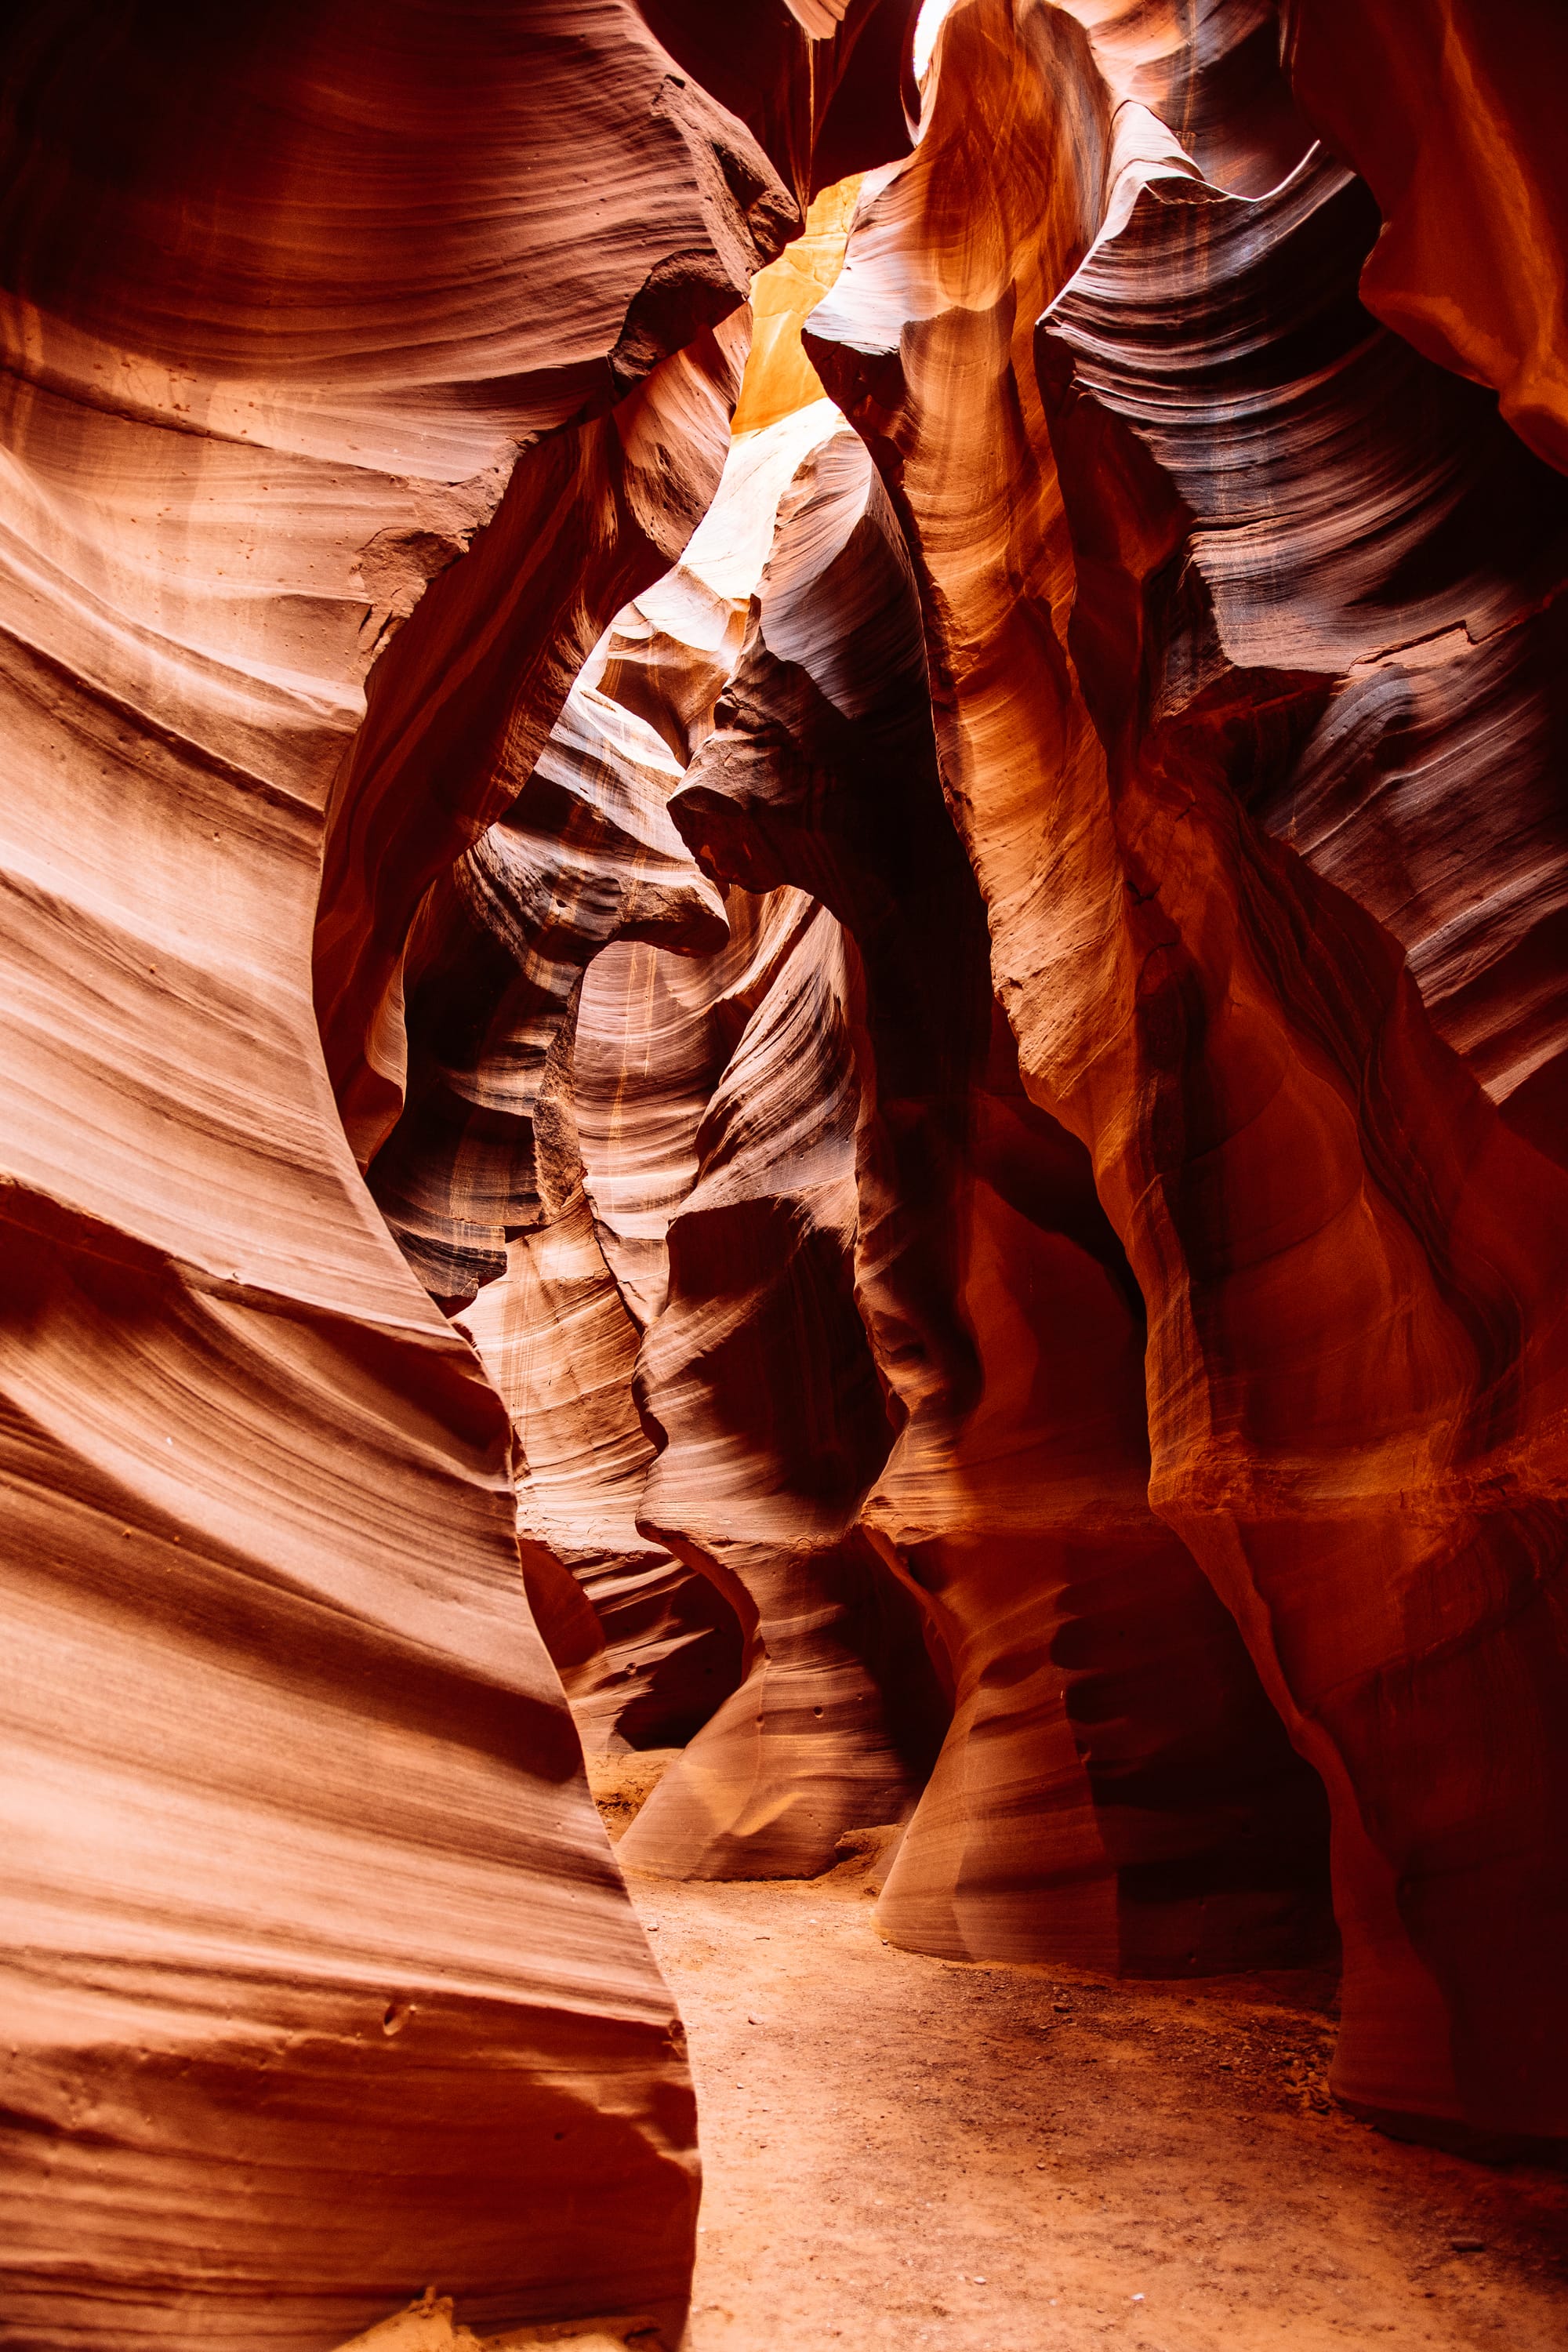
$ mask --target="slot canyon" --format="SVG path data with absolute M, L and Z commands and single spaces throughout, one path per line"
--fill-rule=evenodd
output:
M 1324 2352 L 1331 2346 L 1552 2352 L 1568 2335 L 1568 14 L 1548 0 L 15 0 L 0 24 L 1 1464 L 6 1497 L 0 1727 L 0 2343 L 20 2352 Z

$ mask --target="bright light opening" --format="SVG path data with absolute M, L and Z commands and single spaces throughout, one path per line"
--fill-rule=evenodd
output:
M 913 47 L 913 66 L 917 81 L 922 79 L 929 65 L 938 31 L 954 4 L 954 0 L 925 0 L 916 22 Z

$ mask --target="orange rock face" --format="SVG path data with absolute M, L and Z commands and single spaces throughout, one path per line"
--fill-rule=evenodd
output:
M 1268 193 L 1238 194 L 1205 178 L 1162 125 L 1113 104 L 1113 63 L 1059 11 L 970 0 L 943 26 L 922 144 L 860 213 L 842 279 L 808 327 L 808 349 L 886 469 L 920 568 L 944 780 L 988 905 L 994 971 L 1031 1097 L 1080 1138 L 1146 1308 L 1150 1500 L 1229 1608 L 1291 1736 L 1328 1789 L 1347 1981 L 1338 2084 L 1363 2105 L 1525 2132 L 1563 2129 L 1566 2090 L 1542 1933 L 1565 1899 L 1552 1819 L 1562 1767 L 1559 1505 L 1563 1391 L 1563 1174 L 1527 1135 L 1552 1144 L 1563 857 L 1544 761 L 1564 538 L 1561 478 L 1531 457 L 1487 400 L 1375 328 L 1353 296 L 1376 222 L 1363 193 L 1318 152 Z M 1491 783 L 1484 736 L 1517 781 L 1517 824 L 1458 870 L 1457 804 Z M 976 120 L 1007 123 L 1012 138 L 976 142 Z
M 1342 160 L 1364 178 L 1386 223 L 1361 281 L 1366 307 L 1431 359 L 1500 393 L 1501 414 L 1540 457 L 1568 471 L 1568 267 L 1563 237 L 1568 213 L 1568 165 L 1556 106 L 1568 74 L 1568 20 L 1547 0 L 1494 12 L 1465 0 L 1426 0 L 1398 8 L 1363 0 L 1284 0 L 1283 50 L 1299 107 Z
M 611 614 L 677 557 L 719 481 L 745 344 L 748 282 L 801 222 L 813 147 L 872 8 L 816 50 L 800 26 L 739 68 L 763 134 L 701 87 L 629 5 L 441 10 L 335 4 L 195 18 L 145 7 L 24 9 L 3 35 L 4 539 L 5 1122 L 5 2011 L 12 2057 L 0 2172 L 0 2254 L 8 2326 L 37 2346 L 331 2344 L 439 2279 L 480 2322 L 642 2308 L 676 2331 L 687 2291 L 697 2196 L 694 2113 L 679 2028 L 586 1792 L 577 1739 L 518 1574 L 510 1416 L 473 1352 L 416 1281 L 356 1169 L 411 1107 L 460 1159 L 470 1113 L 479 1160 L 446 1297 L 507 1250 L 493 1169 L 521 1155 L 559 980 L 606 926 L 702 945 L 726 937 L 722 903 L 666 824 L 646 773 L 665 753 L 567 690 Z M 536 829 L 522 784 L 568 817 L 578 753 L 616 781 L 542 962 L 482 957 L 466 1060 L 433 1040 L 432 1010 L 466 950 L 440 910 L 527 900 Z M 399 1223 L 429 1236 L 430 1172 Z
M 29 2346 L 321 2347 L 438 2284 L 477 2326 L 636 2309 L 679 2333 L 699 2185 L 682 2033 L 587 1794 L 581 1749 L 681 1748 L 619 1851 L 667 1876 L 813 1875 L 861 1830 L 900 1832 L 878 1915 L 889 1938 L 942 1955 L 1172 1974 L 1304 1958 L 1343 1939 L 1342 2096 L 1438 2131 L 1568 2134 L 1556 1957 L 1568 1932 L 1562 1564 L 1568 1388 L 1568 834 L 1562 809 L 1568 534 L 1556 17 L 1257 1 L 956 0 L 915 93 L 908 5 L 277 5 L 254 21 L 38 7 L 0 37 L 5 442 L 0 543 L 5 1024 L 5 1982 L 15 2073 L 0 2143 L 0 2279 Z
M 756 887 L 811 886 L 855 941 L 856 1274 L 859 1307 L 889 1398 L 871 1486 L 859 1479 L 861 1530 L 924 1605 L 956 1710 L 940 1761 L 909 1826 L 878 1916 L 899 1939 L 960 1958 L 1058 1958 L 1161 1972 L 1294 1953 L 1310 1925 L 1319 1832 L 1317 1789 L 1291 1755 L 1232 1625 L 1193 1561 L 1148 1509 L 1139 1294 L 1097 1200 L 1082 1147 L 1025 1098 L 1004 1024 L 990 1018 L 981 898 L 942 801 L 915 577 L 890 504 L 860 440 L 843 427 L 810 454 L 786 495 L 742 656 L 671 814 L 707 863 Z M 674 1483 L 679 1451 L 673 1444 L 658 1473 Z M 776 1058 L 799 1084 L 800 1049 Z M 639 1822 L 625 1850 L 647 1852 Z

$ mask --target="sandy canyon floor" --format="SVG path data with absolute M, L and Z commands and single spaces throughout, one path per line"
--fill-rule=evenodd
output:
M 1058 2352 L 1114 2340 L 1142 2352 L 1250 2352 L 1253 2347 L 1485 2347 L 1494 2352 L 1560 2352 L 1568 2339 L 1568 2176 L 1531 2166 L 1493 2169 L 1390 2140 L 1331 2106 L 1322 2089 L 1333 1982 L 1320 1971 L 1178 1985 L 1108 1983 L 1065 1972 L 946 1964 L 883 1945 L 860 1866 L 807 1885 L 677 1885 L 633 1875 L 628 1881 L 687 2022 L 700 2104 L 706 2184 L 689 2352 L 817 2352 L 830 2344 L 942 2352 Z

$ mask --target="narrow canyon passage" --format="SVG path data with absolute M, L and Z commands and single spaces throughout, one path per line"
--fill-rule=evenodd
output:
M 1565 0 L 22 0 L 0 13 L 0 2352 L 1054 2352 L 1568 2347 L 1568 166 Z
M 1070 1970 L 947 1964 L 882 1943 L 861 1868 L 854 1861 L 818 1882 L 677 1885 L 630 1873 L 628 1884 L 687 2025 L 699 2099 L 705 2182 L 689 2352 L 813 2352 L 826 2344 L 952 2352 L 1068 2352 L 1108 2339 L 1144 2352 L 1249 2352 L 1262 2347 L 1483 2347 L 1489 2352 L 1558 2352 L 1568 2271 L 1568 2177 L 1537 2167 L 1485 2168 L 1385 2137 L 1333 2107 L 1321 2088 L 1331 2031 L 1332 1971 L 1300 1969 L 1196 1982 L 1106 1983 Z

